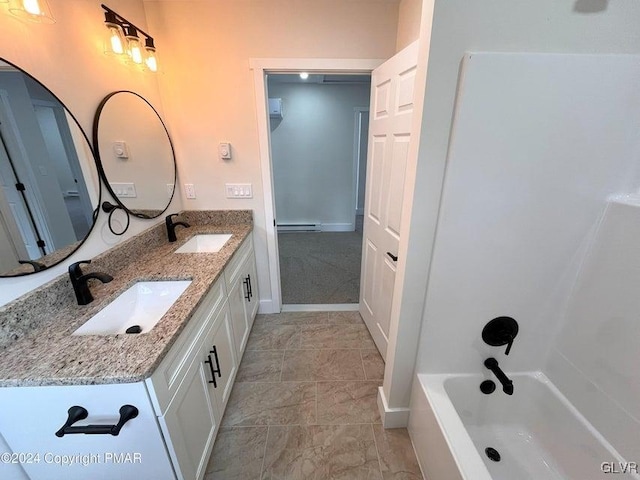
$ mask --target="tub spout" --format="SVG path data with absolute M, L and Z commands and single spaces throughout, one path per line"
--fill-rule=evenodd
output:
M 493 372 L 502 385 L 505 394 L 512 395 L 514 391 L 513 383 L 499 367 L 498 362 L 495 358 L 489 358 L 484 361 L 484 366 Z

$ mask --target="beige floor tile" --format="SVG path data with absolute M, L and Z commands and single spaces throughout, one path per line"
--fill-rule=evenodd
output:
M 328 312 L 328 324 L 364 324 L 363 320 L 358 311 L 339 311 L 337 312 Z
M 362 381 L 364 382 L 319 382 L 317 397 L 317 424 L 344 424 L 381 423 L 377 405 L 377 395 L 379 382 Z
M 267 427 L 221 427 L 218 433 L 211 457 L 208 464 L 204 480 L 260 480 L 267 437 Z
M 363 367 L 360 361 L 360 350 L 286 350 L 284 358 L 281 380 L 286 381 L 308 381 L 331 380 L 365 380 Z
M 381 475 L 374 440 L 370 425 L 338 425 L 334 426 L 308 426 L 270 427 L 264 463 L 263 480 L 295 480 L 314 479 L 359 480 L 381 480 Z
M 253 326 L 247 345 L 246 350 L 281 350 L 287 348 L 298 348 L 299 344 L 299 332 L 300 327 L 293 325 L 273 325 L 257 324 Z
M 223 418 L 222 425 L 229 426 L 314 424 L 316 417 L 316 384 L 309 382 L 280 382 L 276 383 L 235 383 Z
M 301 325 L 324 324 L 328 323 L 328 312 L 285 312 L 278 314 L 265 314 L 256 316 L 255 324 L 281 325 Z
M 299 349 L 374 349 L 375 346 L 367 330 L 365 325 L 313 325 L 300 327 L 299 340 Z
M 384 377 L 384 371 L 385 365 L 381 356 L 377 350 L 361 350 L 362 360 L 367 381 L 368 380 L 382 380 Z
M 374 434 L 380 461 L 380 466 L 384 480 L 422 480 L 422 475 L 406 428 L 394 429 L 385 429 L 380 425 L 373 425 Z
M 235 382 L 275 382 L 279 381 L 283 362 L 284 350 L 246 350 L 243 356 Z

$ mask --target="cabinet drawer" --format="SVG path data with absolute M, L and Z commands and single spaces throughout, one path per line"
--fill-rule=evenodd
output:
M 148 388 L 156 394 L 151 396 L 154 406 L 158 415 L 163 415 L 175 393 L 186 375 L 189 366 L 198 349 L 204 335 L 219 312 L 225 306 L 226 296 L 225 283 L 221 275 L 206 295 L 203 301 L 186 326 L 159 366 L 150 378 L 146 380 Z
M 252 254 L 253 250 L 252 236 L 250 234 L 245 240 L 226 267 L 224 273 L 227 289 L 229 292 L 237 280 L 241 277 L 243 264 L 248 256 Z

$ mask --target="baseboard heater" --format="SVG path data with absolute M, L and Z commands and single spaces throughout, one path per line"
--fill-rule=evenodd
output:
M 278 233 L 297 232 L 320 232 L 322 229 L 322 223 L 289 223 L 287 224 L 277 224 L 277 229 Z

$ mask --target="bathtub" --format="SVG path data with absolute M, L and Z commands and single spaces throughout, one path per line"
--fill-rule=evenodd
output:
M 503 393 L 498 381 L 496 391 L 488 395 L 482 393 L 478 387 L 485 377 L 478 375 L 453 375 L 419 374 L 413 390 L 409 429 L 423 473 L 428 480 L 558 480 L 562 479 L 593 480 L 612 478 L 616 480 L 639 480 L 639 459 L 629 459 L 627 463 L 614 449 L 567 400 L 543 373 L 509 375 L 514 383 L 514 394 L 510 396 Z M 490 446 L 500 454 L 500 462 L 492 461 L 484 451 Z

